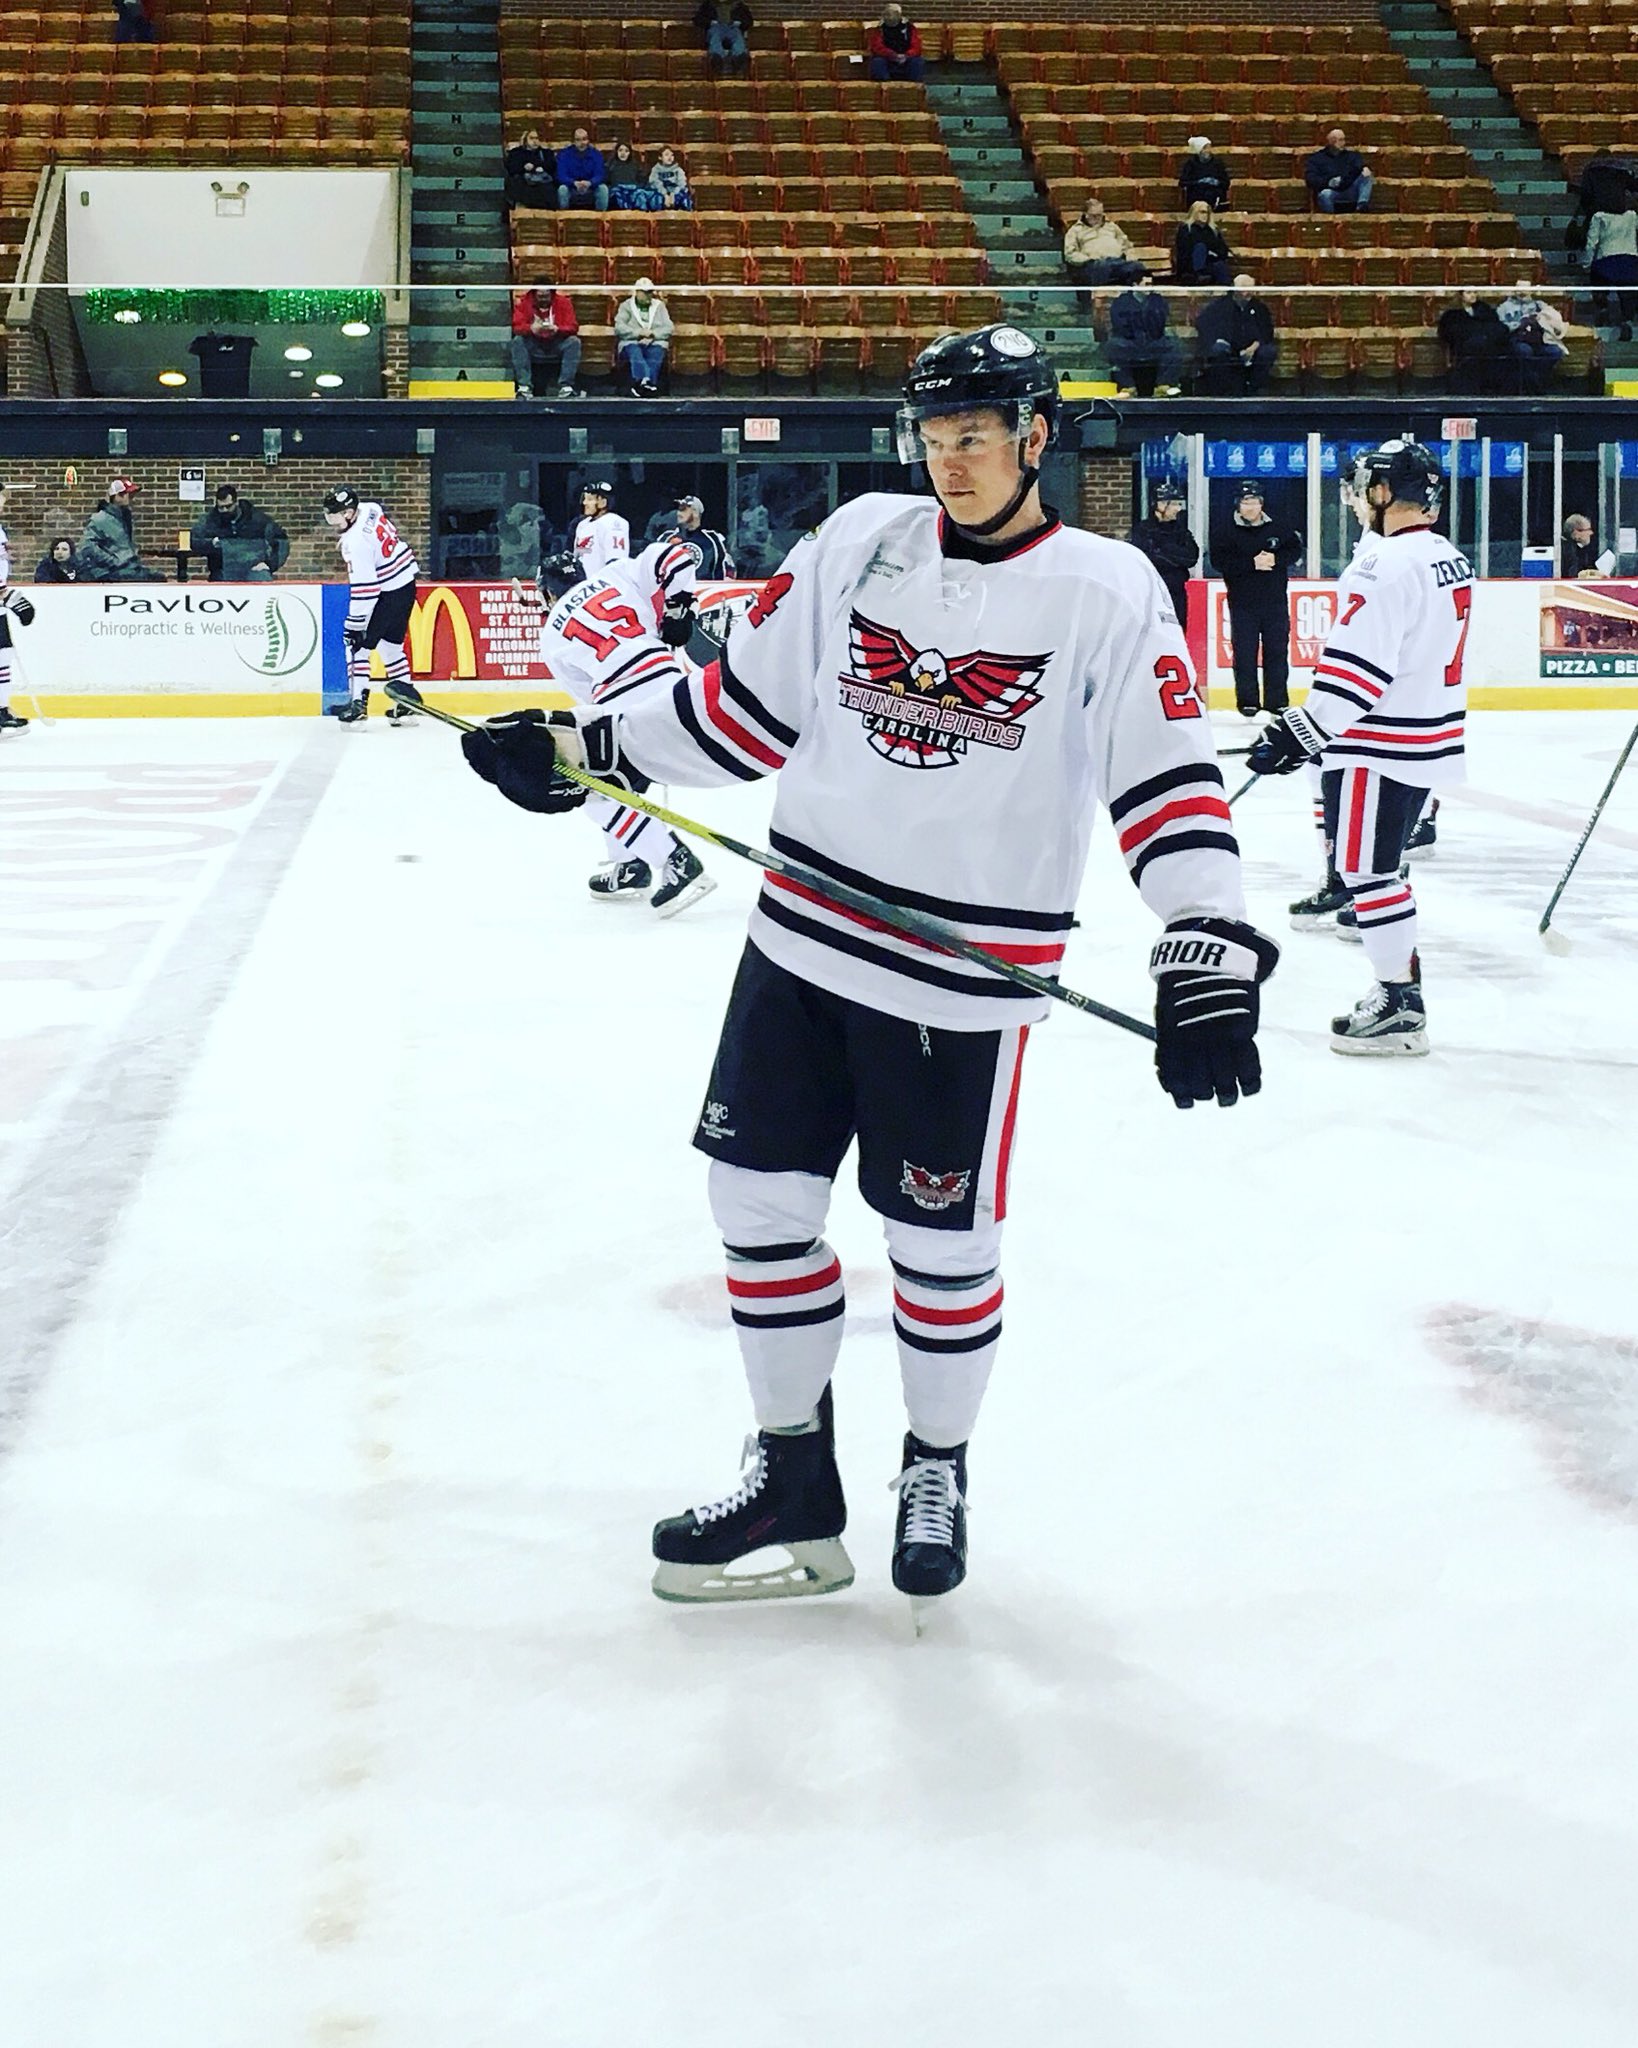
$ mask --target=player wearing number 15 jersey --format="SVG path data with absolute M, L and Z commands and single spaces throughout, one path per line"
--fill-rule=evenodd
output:
M 323 499 L 324 522 L 335 532 L 351 585 L 344 635 L 348 653 L 349 703 L 336 714 L 340 723 L 353 724 L 367 717 L 372 653 L 379 649 L 387 682 L 420 697 L 411 680 L 405 642 L 416 598 L 419 569 L 416 554 L 377 501 L 362 500 L 353 486 L 337 485 Z M 388 713 L 389 722 L 397 725 L 416 715 L 410 708 L 396 705 Z
M 1372 538 L 1357 551 L 1337 588 L 1335 625 L 1315 668 L 1315 681 L 1304 708 L 1286 711 L 1250 750 L 1247 766 L 1259 773 L 1284 773 L 1308 760 L 1320 763 L 1326 829 L 1377 983 L 1349 1015 L 1333 1020 L 1332 1049 L 1345 1053 L 1420 1054 L 1427 1050 L 1414 894 L 1404 858 L 1430 792 L 1464 779 L 1466 690 L 1462 671 L 1474 580 L 1470 562 L 1434 528 L 1443 492 L 1443 476 L 1431 451 L 1412 441 L 1390 440 L 1360 458 L 1355 481 L 1370 510 Z

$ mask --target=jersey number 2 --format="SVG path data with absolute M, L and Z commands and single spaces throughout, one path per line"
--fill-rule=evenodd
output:
M 1160 685 L 1160 695 L 1164 716 L 1170 721 L 1197 718 L 1203 714 L 1199 686 L 1184 661 L 1174 655 L 1165 655 L 1156 660 L 1154 673 Z
M 391 521 L 384 516 L 377 520 L 375 531 L 382 558 L 386 560 L 390 557 L 399 544 L 400 539 Z
M 640 637 L 644 629 L 636 612 L 609 593 L 600 593 L 587 600 L 578 614 L 562 626 L 563 638 L 592 646 L 599 661 L 606 661 L 617 651 L 620 640 Z M 585 623 L 589 617 L 610 628 L 608 634 L 600 633 Z
M 1444 672 L 1444 683 L 1447 688 L 1458 687 L 1462 681 L 1465 647 L 1471 622 L 1472 586 L 1455 586 L 1451 593 L 1460 628 L 1455 651 Z

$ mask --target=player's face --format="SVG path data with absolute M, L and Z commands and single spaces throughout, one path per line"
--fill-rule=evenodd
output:
M 1019 485 L 1018 438 L 997 410 L 987 408 L 922 421 L 921 436 L 929 478 L 942 505 L 960 525 L 978 526 L 1003 511 Z M 1046 438 L 1046 423 L 1038 419 L 1032 425 L 1030 440 L 1031 460 L 1038 460 Z
M 357 517 L 356 508 L 346 508 L 336 512 L 327 511 L 323 514 L 326 525 L 338 533 L 349 529 Z
M 598 494 L 587 491 L 582 493 L 582 513 L 586 518 L 595 517 L 604 512 L 606 501 Z

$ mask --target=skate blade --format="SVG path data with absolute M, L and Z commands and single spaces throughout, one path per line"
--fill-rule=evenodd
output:
M 1425 1031 L 1412 1033 L 1366 1038 L 1332 1037 L 1331 1050 L 1349 1056 L 1403 1057 L 1425 1055 L 1431 1050 Z
M 594 902 L 608 904 L 632 902 L 646 902 L 650 891 L 644 888 L 623 890 L 616 892 L 588 891 L 589 895 Z
M 1334 926 L 1335 936 L 1347 943 L 1362 944 L 1363 942 L 1357 926 L 1346 926 L 1339 923 Z
M 1328 929 L 1336 929 L 1335 913 L 1324 913 L 1306 916 L 1290 915 L 1289 920 L 1290 928 L 1299 931 L 1322 931 Z
M 737 1604 L 758 1600 L 815 1596 L 842 1590 L 854 1582 L 854 1568 L 840 1538 L 771 1547 L 728 1565 L 693 1565 L 664 1561 L 657 1564 L 652 1583 L 653 1594 L 664 1601 L 694 1604 Z M 781 1550 L 790 1562 L 781 1565 L 748 1568 L 751 1558 L 772 1557 Z
M 710 893 L 718 886 L 709 875 L 702 874 L 689 884 L 675 897 L 663 905 L 655 905 L 656 915 L 661 918 L 670 918 Z

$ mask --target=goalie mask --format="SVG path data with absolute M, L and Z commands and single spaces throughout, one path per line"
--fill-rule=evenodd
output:
M 975 526 L 960 525 L 963 532 L 979 538 L 1003 528 L 1015 516 L 1039 478 L 1039 468 L 1027 460 L 1024 452 L 1034 420 L 1041 416 L 1047 422 L 1047 447 L 1057 439 L 1060 411 L 1058 378 L 1054 365 L 1034 339 L 1016 327 L 1004 323 L 941 338 L 919 354 L 906 379 L 896 420 L 897 453 L 903 465 L 926 461 L 920 426 L 927 419 L 985 409 L 997 410 L 1016 441 L 1020 476 L 1017 488 L 1000 512 Z

